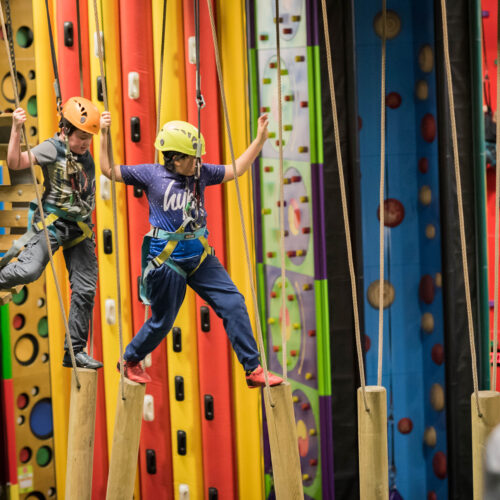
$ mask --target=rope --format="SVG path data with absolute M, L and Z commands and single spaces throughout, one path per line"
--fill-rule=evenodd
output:
M 495 278 L 494 287 L 494 320 L 492 353 L 493 357 L 491 383 L 491 390 L 496 392 L 497 378 L 497 361 L 498 339 L 498 306 L 499 284 L 498 273 L 499 275 L 499 221 L 500 199 L 500 122 L 497 115 L 496 130 L 496 170 L 495 209 L 495 267 L 494 274 Z M 497 27 L 497 61 L 500 61 L 500 28 Z M 497 96 L 500 95 L 500 64 L 497 64 Z M 500 22 L 500 9 L 498 9 L 498 22 Z
M 357 290 L 352 250 L 352 245 L 348 209 L 347 204 L 345 183 L 341 151 L 337 110 L 335 92 L 331 49 L 326 4 L 326 0 L 321 0 L 322 4 L 322 8 L 323 22 L 327 61 L 331 102 L 334 130 L 337 161 L 340 184 L 342 205 L 348 261 L 350 276 L 352 296 L 356 344 L 361 386 L 365 411 L 369 411 L 366 396 L 364 365 L 359 320 L 359 311 L 357 299 Z
M 258 311 L 258 304 L 255 287 L 252 277 L 253 273 L 249 250 L 249 246 L 243 212 L 243 209 L 239 185 L 236 169 L 235 158 L 225 93 L 216 30 L 211 0 L 207 0 L 209 14 L 213 39 L 217 72 L 220 88 L 224 116 L 227 132 L 234 178 L 237 196 L 241 226 L 243 234 L 246 258 L 250 282 L 253 305 L 256 311 Z M 266 357 L 264 348 L 263 337 L 259 315 L 258 312 L 255 316 L 259 347 L 261 355 L 265 381 L 265 390 L 269 399 L 271 407 L 274 407 L 274 401 L 271 394 L 269 383 Z
M 119 330 L 119 345 L 120 367 L 120 381 L 122 400 L 125 400 L 124 385 L 123 380 L 124 376 L 123 359 L 123 344 L 122 323 L 121 300 L 121 289 L 118 232 L 117 213 L 116 186 L 116 177 L 112 147 L 112 140 L 109 127 L 107 131 L 108 137 L 108 155 L 111 168 L 112 190 L 113 226 L 114 230 L 115 258 L 117 295 L 118 322 Z M 103 52 L 97 4 L 97 0 L 93 0 L 93 5 L 95 20 L 95 26 L 97 34 L 97 45 L 102 85 L 104 106 L 106 111 L 109 111 L 107 91 L 107 87 L 104 72 Z
M 383 297 L 384 287 L 384 243 L 385 229 L 384 225 L 385 217 L 384 194 L 385 168 L 385 143 L 386 109 L 385 99 L 386 87 L 386 0 L 382 0 L 382 22 L 383 26 L 382 33 L 381 81 L 381 105 L 380 168 L 379 215 L 379 312 L 378 335 L 378 359 L 377 386 L 382 386 L 383 345 L 383 333 L 384 311 Z
M 459 222 L 461 245 L 462 260 L 467 312 L 469 336 L 472 367 L 473 382 L 477 414 L 481 419 L 482 416 L 479 405 L 478 384 L 477 366 L 471 300 L 470 293 L 469 276 L 466 249 L 464 218 L 459 159 L 454 100 L 450 59 L 447 19 L 446 0 L 441 0 L 444 54 L 447 81 L 450 117 L 452 132 L 453 154 L 457 194 L 457 199 Z
M 282 96 L 281 73 L 281 56 L 279 26 L 280 22 L 279 7 L 279 0 L 275 0 L 276 16 L 276 34 L 277 56 L 278 99 L 279 144 L 279 148 L 280 204 L 279 216 L 280 220 L 280 244 L 281 266 L 281 329 L 282 351 L 282 357 L 283 379 L 287 382 L 287 351 L 286 328 L 286 291 L 285 248 L 284 188 L 283 144 L 282 141 Z
M 77 20 L 78 49 L 79 68 L 80 86 L 80 95 L 84 98 L 84 92 L 83 71 L 82 51 L 81 36 L 81 30 L 80 9 L 80 5 L 79 0 L 76 0 Z
M 48 0 L 45 0 L 46 11 L 47 19 L 49 34 L 49 38 L 51 53 L 51 58 L 53 67 L 54 77 L 54 89 L 56 97 L 57 109 L 61 114 L 62 108 L 61 90 L 60 88 L 59 77 L 57 63 L 54 41 L 53 36 Z
M 166 22 L 167 0 L 163 0 L 162 30 L 160 61 L 159 80 L 158 99 L 157 108 L 156 131 L 156 137 L 158 134 L 160 129 L 160 125 L 161 115 L 160 117 L 162 97 L 163 77 L 164 56 L 165 44 Z M 159 152 L 155 147 L 155 163 L 158 163 L 159 159 Z
M 55 268 L 49 234 L 45 220 L 45 215 L 37 181 L 30 148 L 24 124 L 22 126 L 22 138 L 26 146 L 27 151 L 30 164 L 30 171 L 36 195 L 38 207 L 42 221 L 43 229 L 48 251 L 49 259 L 54 278 L 60 309 L 64 324 L 67 341 L 77 389 L 81 387 L 78 376 L 71 338 L 69 331 L 69 327 L 65 312 L 63 300 L 61 291 Z M 13 62 L 9 48 L 8 36 L 5 23 L 3 8 L 0 2 L 0 14 L 2 27 L 10 71 L 16 108 L 20 106 L 18 90 L 17 76 L 14 71 Z M 10 9 L 9 0 L 7 0 L 5 6 L 9 8 L 9 22 L 10 20 Z

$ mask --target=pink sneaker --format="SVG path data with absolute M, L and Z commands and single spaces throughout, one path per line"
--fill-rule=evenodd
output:
M 125 377 L 134 382 L 144 384 L 150 382 L 152 380 L 148 373 L 144 369 L 141 362 L 124 361 L 124 373 Z M 120 364 L 118 361 L 117 368 L 120 372 Z
M 246 375 L 246 382 L 248 387 L 253 388 L 265 386 L 265 380 L 263 368 L 260 364 L 257 368 L 250 373 Z M 281 384 L 284 380 L 282 378 L 269 372 L 268 373 L 268 377 L 269 385 L 273 386 Z

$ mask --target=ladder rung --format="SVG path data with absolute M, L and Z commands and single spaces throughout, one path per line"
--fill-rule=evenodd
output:
M 19 184 L 15 185 L 0 185 L 0 201 L 5 202 L 29 202 L 36 198 L 36 195 L 34 187 L 32 184 Z
M 12 210 L 4 210 L 0 211 L 0 227 L 8 228 L 15 227 L 27 227 L 28 223 L 28 209 L 14 209 Z

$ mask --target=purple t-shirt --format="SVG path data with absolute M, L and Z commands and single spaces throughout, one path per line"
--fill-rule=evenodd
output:
M 184 209 L 188 203 L 194 204 L 193 193 L 195 180 L 193 176 L 189 177 L 168 171 L 162 164 L 142 164 L 140 165 L 120 165 L 121 173 L 125 183 L 139 187 L 145 192 L 149 203 L 149 220 L 151 225 L 170 232 L 175 232 L 182 224 L 186 215 Z M 206 224 L 206 211 L 204 205 L 204 187 L 221 183 L 225 174 L 225 165 L 203 164 L 200 171 L 199 187 L 201 204 L 196 223 L 202 226 Z M 203 247 L 199 240 L 185 240 L 179 242 L 172 254 L 172 258 L 178 260 L 191 258 L 200 255 L 203 251 Z M 165 240 L 152 239 L 150 250 L 151 255 L 158 255 L 166 244 Z M 194 230 L 188 225 L 186 231 Z

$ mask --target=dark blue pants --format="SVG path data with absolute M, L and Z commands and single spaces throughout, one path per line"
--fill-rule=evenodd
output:
M 128 361 L 139 361 L 155 349 L 171 329 L 184 299 L 186 291 L 186 284 L 190 286 L 194 291 L 212 307 L 215 312 L 223 321 L 226 332 L 239 361 L 243 366 L 245 370 L 253 370 L 259 365 L 259 354 L 252 330 L 244 298 L 234 284 L 226 271 L 215 256 L 208 255 L 197 271 L 186 279 L 165 264 L 158 268 L 151 270 L 147 277 L 147 293 L 151 303 L 151 316 L 128 345 L 123 358 Z M 188 275 L 198 265 L 199 257 L 184 262 L 176 261 Z

